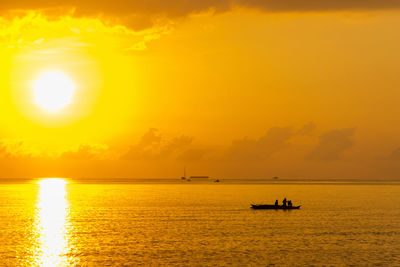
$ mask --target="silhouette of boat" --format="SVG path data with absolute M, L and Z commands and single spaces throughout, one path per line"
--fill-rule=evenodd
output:
M 181 178 L 181 180 L 186 180 L 187 179 L 186 176 L 186 165 L 184 168 L 184 174 Z
M 288 206 L 278 205 L 260 204 L 251 204 L 251 208 L 254 209 L 282 209 L 286 210 L 291 209 L 298 209 L 302 206 L 301 205 L 297 206 Z

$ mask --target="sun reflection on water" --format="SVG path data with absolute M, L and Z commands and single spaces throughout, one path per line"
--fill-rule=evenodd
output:
M 65 180 L 57 178 L 38 180 L 39 190 L 37 204 L 36 220 L 37 232 L 37 248 L 35 260 L 35 264 L 42 266 L 64 266 L 69 265 L 67 259 L 69 235 L 69 203 L 67 199 L 66 182 Z

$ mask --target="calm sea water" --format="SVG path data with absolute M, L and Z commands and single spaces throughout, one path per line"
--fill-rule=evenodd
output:
M 153 180 L 149 182 L 127 180 L 115 182 L 105 181 L 76 182 L 65 180 L 26 181 L 19 183 L 3 180 L 0 184 L 0 266 L 68 266 L 72 265 L 83 266 L 130 265 L 196 266 L 335 265 L 372 265 L 391 266 L 400 265 L 400 183 L 347 183 L 295 182 L 263 183 L 238 181 L 206 182 L 190 182 Z M 250 203 L 271 203 L 286 196 L 296 204 L 302 204 L 301 210 L 284 211 L 280 210 L 250 210 Z

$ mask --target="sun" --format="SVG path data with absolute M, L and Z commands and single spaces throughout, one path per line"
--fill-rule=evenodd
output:
M 48 71 L 44 73 L 35 81 L 33 85 L 34 91 L 34 100 L 37 105 L 44 109 L 48 111 L 58 111 L 62 109 L 71 103 L 74 93 L 75 85 L 69 77 L 65 73 L 58 71 L 52 70 L 54 71 Z

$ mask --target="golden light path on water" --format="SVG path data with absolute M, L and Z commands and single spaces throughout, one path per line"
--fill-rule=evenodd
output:
M 67 199 L 66 182 L 65 180 L 57 178 L 38 180 L 39 188 L 38 198 L 36 206 L 37 209 L 36 214 L 37 246 L 35 254 L 34 264 L 41 266 L 69 266 L 67 258 L 69 235 L 68 231 L 69 219 L 69 203 Z

